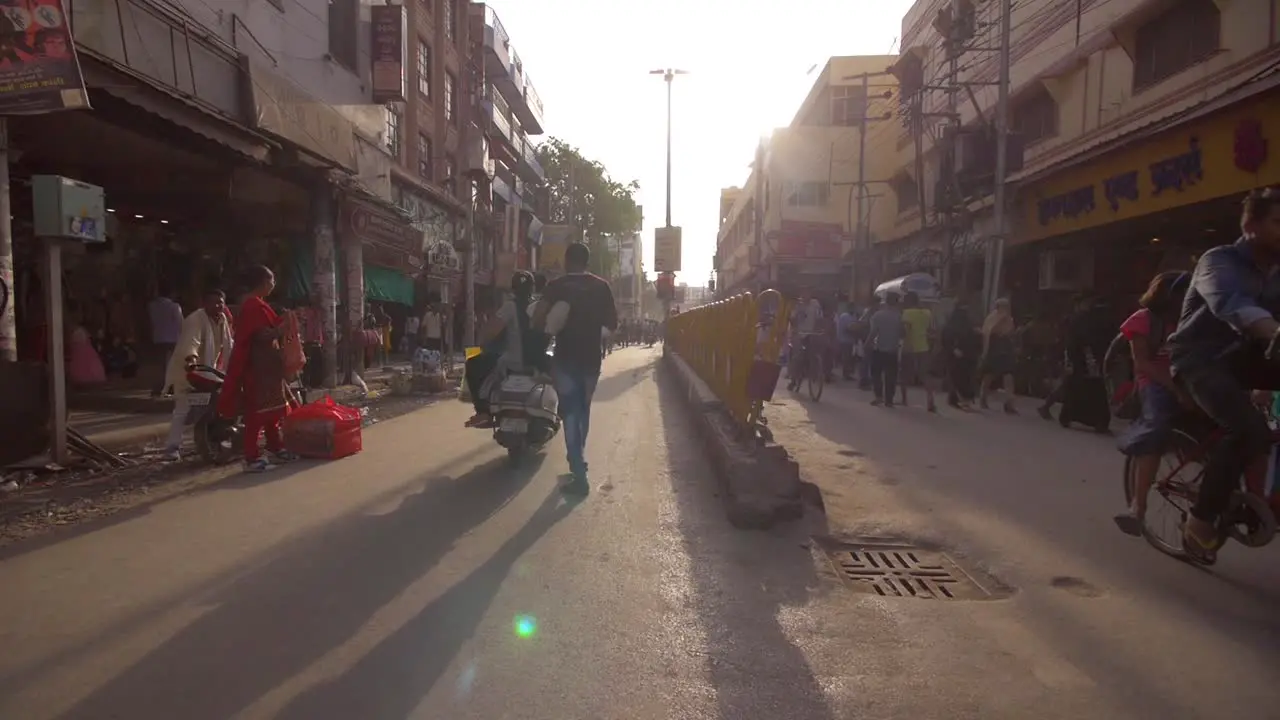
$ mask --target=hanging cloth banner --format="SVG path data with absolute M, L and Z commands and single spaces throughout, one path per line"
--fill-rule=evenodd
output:
M 66 14 L 60 0 L 0 0 L 0 116 L 45 114 L 64 110 L 89 108 L 89 101 Z

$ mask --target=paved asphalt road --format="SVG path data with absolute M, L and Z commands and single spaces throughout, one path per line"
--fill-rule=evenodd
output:
M 1114 459 L 1099 439 L 1016 418 L 926 416 L 918 410 L 873 411 L 856 391 L 833 388 L 818 407 L 787 400 L 770 411 L 827 498 L 830 522 L 808 522 L 765 534 L 732 531 L 670 387 L 655 380 L 657 351 L 628 349 L 610 356 L 599 388 L 589 453 L 596 490 L 583 503 L 564 504 L 554 487 L 565 466 L 559 444 L 541 461 L 514 469 L 485 433 L 461 429 L 467 407 L 445 402 L 367 429 L 365 453 L 336 463 L 298 465 L 268 476 L 238 476 L 188 495 L 121 515 L 75 537 L 8 548 L 0 561 L 0 720 L 435 719 L 639 720 L 720 718 L 737 720 L 1031 718 L 1280 718 L 1280 570 L 1275 552 L 1232 553 L 1216 576 L 1186 567 L 1116 535 L 1106 518 L 1114 506 Z M 1010 599 L 974 602 L 890 599 L 856 594 L 841 584 L 807 537 L 828 532 L 891 535 L 936 542 L 1015 589 Z

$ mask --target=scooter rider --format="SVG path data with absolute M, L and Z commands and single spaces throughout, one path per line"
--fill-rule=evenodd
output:
M 1265 417 L 1251 402 L 1250 391 L 1257 388 L 1274 389 L 1280 373 L 1265 363 L 1280 343 L 1280 326 L 1270 309 L 1280 297 L 1280 283 L 1275 272 L 1280 263 L 1280 192 L 1270 189 L 1253 192 L 1245 199 L 1241 221 L 1242 235 L 1235 243 L 1214 248 L 1200 257 L 1193 274 L 1177 328 L 1168 339 L 1174 377 L 1189 393 L 1201 410 L 1224 431 L 1208 456 L 1199 495 L 1184 526 L 1183 547 L 1192 558 L 1206 564 L 1214 562 L 1223 540 L 1216 525 L 1245 471 L 1253 463 L 1264 462 L 1270 447 L 1270 435 Z M 1258 341 L 1269 344 L 1266 359 L 1258 349 Z

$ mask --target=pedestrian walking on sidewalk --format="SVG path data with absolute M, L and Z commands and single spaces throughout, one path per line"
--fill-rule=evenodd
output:
M 297 458 L 283 449 L 280 424 L 288 411 L 288 392 L 285 379 L 284 355 L 281 350 L 283 321 L 265 300 L 275 289 L 275 275 L 265 266 L 256 266 L 246 274 L 246 285 L 250 288 L 241 305 L 234 324 L 233 346 L 217 411 L 225 417 L 244 416 L 244 459 L 246 472 L 262 472 L 274 469 L 275 465 L 262 456 L 258 443 L 260 437 L 265 436 L 267 450 L 276 461 L 290 461 Z
M 564 259 L 565 275 L 549 283 L 535 313 L 533 328 L 545 329 L 548 311 L 562 301 L 568 305 L 568 313 L 563 326 L 556 335 L 553 368 L 554 383 L 558 393 L 569 467 L 572 478 L 562 489 L 565 493 L 583 495 L 589 492 L 585 447 L 590 425 L 590 408 L 601 370 L 601 338 L 604 331 L 612 332 L 618 328 L 617 312 L 611 288 L 605 280 L 587 271 L 591 254 L 585 244 L 573 243 L 566 249 Z
M 890 292 L 885 298 L 885 304 L 873 313 L 870 319 L 867 345 L 870 350 L 870 370 L 873 390 L 875 397 L 872 404 L 893 408 L 898 379 L 899 359 L 905 329 L 899 306 L 899 296 Z
M 980 365 L 982 376 L 979 402 L 983 409 L 989 409 L 988 397 L 991 391 L 1003 389 L 1005 394 L 1004 409 L 1007 414 L 1017 414 L 1014 402 L 1014 386 L 1013 375 L 1016 364 L 1016 351 L 1014 339 L 1015 324 L 1009 299 L 1001 298 L 996 301 L 995 306 L 983 324 L 983 353 Z
M 180 447 L 190 409 L 189 400 L 190 387 L 186 379 L 187 368 L 198 364 L 225 371 L 232 350 L 232 329 L 226 318 L 226 298 L 221 290 L 214 289 L 205 293 L 202 306 L 185 319 L 166 372 L 166 384 L 174 389 L 174 406 L 163 458 L 172 462 L 180 459 Z
M 949 388 L 948 393 L 948 404 L 954 408 L 967 411 L 975 398 L 974 383 L 981 346 L 981 338 L 976 330 L 966 305 L 961 302 L 956 305 L 943 328 L 941 335 L 941 341 Z
M 904 297 L 905 309 L 901 312 L 904 325 L 904 335 L 902 355 L 902 376 L 899 383 L 902 405 L 907 405 L 907 389 L 909 385 L 919 385 L 924 388 L 928 412 L 937 413 L 933 384 L 933 316 L 930 310 L 921 306 L 919 296 L 913 292 L 907 292 Z
M 161 359 L 161 374 L 151 393 L 152 397 L 159 397 L 170 390 L 166 380 L 167 369 L 172 357 L 184 320 L 181 306 L 172 297 L 172 289 L 162 285 L 157 295 L 148 305 L 148 311 L 152 340 L 156 355 Z

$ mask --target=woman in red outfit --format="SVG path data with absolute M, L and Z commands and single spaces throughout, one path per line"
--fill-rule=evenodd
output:
M 275 275 L 266 267 L 259 266 L 251 269 L 246 276 L 246 285 L 250 288 L 239 309 L 234 324 L 234 343 L 217 409 L 220 414 L 229 418 L 242 413 L 244 420 L 244 457 L 246 472 L 262 472 L 274 469 L 275 465 L 261 455 L 258 444 L 260 435 L 265 434 L 267 450 L 276 461 L 290 461 L 297 458 L 283 449 L 279 425 L 288 411 L 288 396 L 285 378 L 284 358 L 281 349 L 281 319 L 265 300 L 275 288 Z

